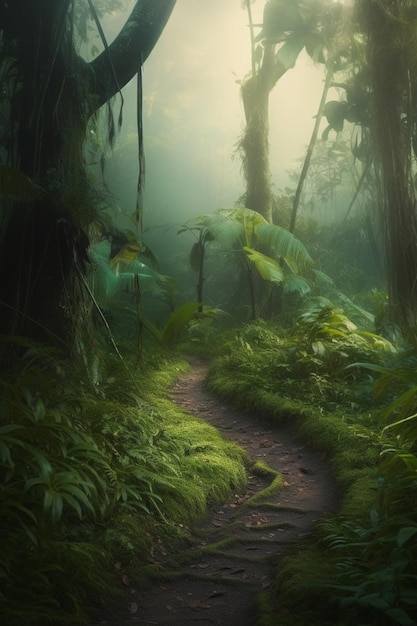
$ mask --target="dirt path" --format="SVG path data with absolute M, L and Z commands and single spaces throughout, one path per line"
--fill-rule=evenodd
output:
M 195 530 L 195 547 L 189 550 L 188 564 L 179 566 L 177 577 L 143 592 L 131 590 L 131 602 L 135 610 L 130 616 L 125 608 L 118 622 L 110 618 L 99 622 L 104 626 L 123 626 L 136 623 L 142 626 L 165 624 L 178 626 L 195 625 L 252 626 L 256 623 L 254 604 L 258 594 L 272 586 L 279 559 L 288 546 L 310 532 L 316 520 L 336 507 L 336 490 L 325 462 L 285 428 L 272 428 L 255 417 L 234 411 L 203 387 L 208 367 L 201 361 L 193 359 L 192 370 L 178 381 L 172 390 L 172 399 L 181 407 L 204 419 L 247 450 L 254 461 L 261 461 L 280 472 L 284 477 L 286 486 L 275 494 L 249 506 L 249 499 L 271 483 L 272 477 L 249 476 L 246 493 L 236 495 L 228 502 L 211 511 Z

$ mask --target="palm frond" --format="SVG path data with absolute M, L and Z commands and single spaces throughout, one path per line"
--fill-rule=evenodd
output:
M 313 266 L 314 262 L 304 245 L 288 231 L 276 225 L 266 223 L 264 224 L 259 224 L 256 231 L 257 236 L 260 244 L 265 245 L 272 248 L 277 257 L 283 258 L 287 264 L 294 273 L 298 273 L 303 270 Z
M 223 212 L 216 211 L 203 217 L 200 223 L 204 226 L 217 243 L 225 248 L 229 248 L 236 244 L 239 241 L 243 243 L 244 237 L 244 229 L 241 223 L 225 213 L 226 210 L 219 210 Z
M 182 328 L 193 318 L 200 306 L 200 303 L 190 302 L 186 302 L 175 310 L 169 317 L 161 331 L 153 323 L 146 319 L 142 320 L 144 325 L 155 337 L 161 345 L 167 345 Z
M 295 274 L 288 274 L 285 278 L 283 284 L 283 288 L 284 294 L 297 293 L 300 295 L 306 295 L 311 291 L 311 287 L 308 281 L 303 277 L 299 275 Z
M 133 294 L 136 293 L 136 284 L 138 280 L 142 294 L 149 293 L 159 293 L 162 295 L 172 288 L 172 279 L 161 274 L 144 263 L 137 259 L 123 266 L 122 271 L 116 271 L 117 268 L 113 268 L 109 262 L 110 250 L 110 244 L 106 241 L 102 241 L 91 248 L 91 257 L 94 263 L 93 291 L 97 301 L 101 304 L 107 303 L 120 293 L 125 292 Z
M 257 270 L 263 279 L 266 280 L 277 283 L 281 283 L 284 275 L 283 270 L 279 263 L 270 257 L 269 257 L 258 251 L 248 247 L 243 247 L 244 251 L 248 259 L 253 262 Z
M 206 216 L 204 223 L 205 226 L 210 233 L 218 242 L 226 247 L 231 247 L 238 242 L 243 246 L 252 247 L 256 230 L 259 225 L 267 223 L 264 217 L 257 212 L 243 207 L 238 207 L 234 208 L 221 208 Z
M 311 268 L 311 272 L 314 278 L 315 283 L 319 286 L 335 288 L 335 285 L 333 279 L 323 272 L 322 271 L 315 268 Z

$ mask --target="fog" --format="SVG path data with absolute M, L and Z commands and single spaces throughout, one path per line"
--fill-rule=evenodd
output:
M 181 223 L 193 216 L 221 207 L 232 207 L 245 190 L 240 158 L 235 147 L 245 125 L 239 82 L 251 69 L 250 40 L 247 14 L 238 0 L 178 0 L 167 26 L 143 69 L 143 114 L 146 173 L 144 202 L 145 208 L 145 228 L 168 223 Z M 273 90 L 270 101 L 270 151 L 272 179 L 277 192 L 289 184 L 288 170 L 300 169 L 299 159 L 303 157 L 312 131 L 323 85 L 323 69 L 314 66 L 309 57 L 301 55 L 295 68 L 287 72 Z M 124 90 L 124 125 L 113 154 L 108 160 L 106 173 L 110 188 L 125 212 L 130 215 L 135 208 L 138 164 L 136 130 L 136 83 L 135 79 Z M 116 33 L 126 16 L 115 15 L 105 21 L 107 29 Z M 253 6 L 254 23 L 261 23 L 265 0 L 256 0 Z
M 188 232 L 177 234 L 187 220 L 217 209 L 234 207 L 246 189 L 240 154 L 235 150 L 245 128 L 244 110 L 240 95 L 240 83 L 251 70 L 251 47 L 247 13 L 241 6 L 241 0 L 178 0 L 173 13 L 142 71 L 144 150 L 145 154 L 144 225 L 143 242 L 159 259 L 159 272 L 175 280 L 173 299 L 162 306 L 160 297 L 145 299 L 149 319 L 161 319 L 168 309 L 196 299 L 196 273 L 191 270 L 189 256 L 196 239 Z M 362 198 L 351 212 L 350 202 L 361 171 L 360 162 L 356 171 L 350 145 L 352 128 L 346 128 L 345 141 L 332 130 L 328 143 L 317 142 L 298 216 L 295 235 L 313 249 L 316 266 L 345 291 L 352 293 L 382 284 L 383 274 L 378 243 L 370 247 L 367 233 L 371 223 L 349 222 L 355 212 L 366 214 Z M 279 80 L 270 94 L 269 120 L 270 167 L 274 194 L 291 197 L 294 193 L 314 127 L 324 84 L 324 67 L 313 63 L 306 53 L 300 53 L 295 66 Z M 138 226 L 133 217 L 136 208 L 138 175 L 137 100 L 137 82 L 135 78 L 123 90 L 123 126 L 113 149 L 106 154 L 105 181 L 113 196 L 113 205 L 120 207 L 112 216 L 118 229 L 133 231 Z M 206 304 L 226 310 L 239 319 L 248 319 L 248 293 L 239 267 L 232 266 L 225 250 L 210 245 L 204 263 L 204 300 Z M 103 21 L 108 42 L 120 31 L 128 15 L 120 12 L 106 17 Z M 254 23 L 261 25 L 265 0 L 255 0 L 252 6 Z M 121 100 L 118 95 L 112 104 L 115 118 L 119 115 Z M 331 89 L 326 100 L 340 99 Z M 321 131 L 328 125 L 324 118 Z

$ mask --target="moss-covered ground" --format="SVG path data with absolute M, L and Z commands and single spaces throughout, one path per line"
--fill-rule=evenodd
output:
M 139 365 L 126 353 L 126 363 L 100 349 L 69 362 L 54 351 L 31 345 L 16 371 L 4 372 L 2 384 L 0 447 L 2 479 L 1 519 L 2 531 L 0 609 L 5 622 L 18 626 L 68 623 L 91 624 L 91 611 L 100 610 L 123 576 L 134 576 L 141 586 L 160 573 L 159 555 L 187 542 L 190 524 L 246 483 L 247 454 L 238 446 L 225 440 L 213 426 L 179 408 L 167 398 L 170 385 L 190 366 L 173 350 L 146 350 Z M 213 341 L 187 344 L 211 357 L 209 385 L 216 394 L 272 423 L 288 424 L 330 464 L 340 492 L 340 511 L 322 524 L 315 535 L 290 554 L 277 573 L 275 590 L 259 597 L 261 624 L 360 624 L 409 626 L 417 621 L 417 563 L 416 398 L 414 350 L 395 347 L 381 337 L 360 330 L 341 313 L 328 306 L 304 313 L 292 327 L 258 321 L 220 335 Z M 271 496 L 282 480 L 277 473 L 268 486 Z
M 311 538 L 288 556 L 277 572 L 275 593 L 260 596 L 261 624 L 271 626 L 277 624 L 414 624 L 417 617 L 417 593 L 413 586 L 417 581 L 417 571 L 415 566 L 417 526 L 416 508 L 408 499 L 410 494 L 416 492 L 414 444 L 395 427 L 386 428 L 388 415 L 394 423 L 408 397 L 414 398 L 407 408 L 410 414 L 415 398 L 414 388 L 393 380 L 399 353 L 386 341 L 367 333 L 355 335 L 342 329 L 339 318 L 313 329 L 311 323 L 289 329 L 255 322 L 223 339 L 221 351 L 212 360 L 209 378 L 210 388 L 239 407 L 256 412 L 272 422 L 290 424 L 302 438 L 328 459 L 340 493 L 340 507 L 337 515 L 328 518 Z M 416 369 L 407 362 L 407 377 Z M 378 382 L 382 372 L 386 379 L 385 385 Z M 390 402 L 395 408 L 389 413 Z

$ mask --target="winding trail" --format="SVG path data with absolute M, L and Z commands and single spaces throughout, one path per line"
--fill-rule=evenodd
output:
M 122 619 L 100 622 L 112 626 L 123 626 L 136 623 L 145 626 L 163 624 L 181 626 L 193 625 L 252 626 L 256 625 L 255 604 L 258 594 L 272 587 L 281 556 L 292 545 L 312 530 L 315 522 L 325 514 L 336 509 L 337 500 L 336 489 L 325 460 L 294 435 L 289 428 L 267 424 L 256 416 L 235 411 L 205 388 L 204 383 L 208 366 L 200 360 L 192 358 L 192 370 L 183 376 L 173 387 L 171 397 L 176 404 L 209 422 L 227 437 L 247 449 L 252 460 L 263 462 L 283 475 L 286 485 L 276 493 L 251 503 L 250 498 L 270 485 L 274 477 L 250 475 L 245 493 L 235 494 L 230 501 L 218 506 L 207 515 L 193 531 L 195 546 L 186 549 L 187 564 L 179 566 L 173 578 L 142 592 L 131 590 L 131 598 L 137 610 L 130 615 L 125 612 Z

